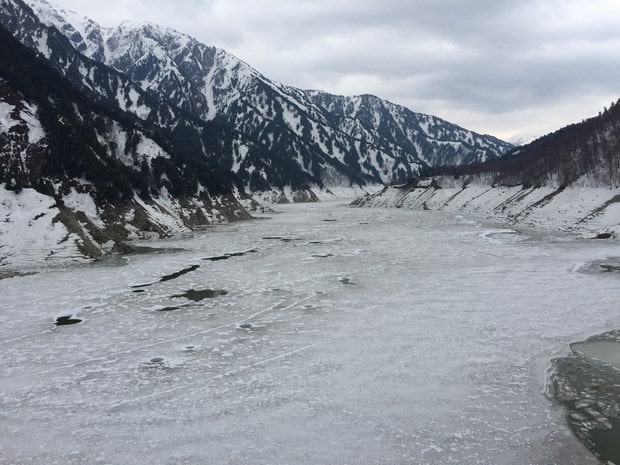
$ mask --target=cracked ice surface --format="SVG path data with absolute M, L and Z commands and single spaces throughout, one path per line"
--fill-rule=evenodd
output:
M 568 353 L 568 343 L 620 325 L 617 309 L 620 293 L 617 276 L 577 272 L 584 263 L 620 255 L 618 244 L 595 241 L 576 241 L 501 229 L 438 213 L 381 209 L 351 209 L 338 202 L 283 206 L 272 218 L 211 228 L 192 237 L 150 243 L 153 247 L 181 248 L 185 251 L 130 256 L 125 264 L 106 264 L 55 270 L 0 281 L 0 348 L 3 354 L 0 373 L 0 463 L 5 464 L 383 464 L 594 464 L 598 463 L 569 432 L 561 410 L 543 396 L 545 371 L 552 357 Z M 54 326 L 54 320 L 64 315 L 83 320 L 78 325 Z

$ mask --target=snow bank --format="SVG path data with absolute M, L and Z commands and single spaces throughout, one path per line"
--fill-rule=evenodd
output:
M 14 106 L 9 104 L 5 102 L 0 102 L 0 134 L 7 132 L 14 126 L 20 123 L 13 118 L 12 118 L 11 114 L 15 108 Z
M 91 194 L 72 188 L 62 196 L 62 204 L 58 205 L 54 198 L 39 193 L 33 189 L 24 189 L 18 194 L 0 183 L 0 271 L 5 267 L 4 271 L 28 271 L 45 263 L 55 266 L 96 258 L 112 251 L 127 251 L 126 241 L 131 240 L 158 237 L 166 237 L 191 230 L 206 224 L 218 224 L 250 218 L 249 213 L 231 196 L 225 196 L 179 200 L 172 197 L 164 189 L 161 196 L 145 202 L 137 196 L 126 205 L 98 207 Z
M 54 199 L 39 193 L 32 189 L 24 189 L 18 194 L 5 188 L 5 184 L 0 184 L 0 267 L 29 267 L 44 260 L 77 261 L 83 260 L 76 243 L 78 236 L 69 233 L 65 226 L 55 219 L 59 212 Z
M 526 188 L 522 186 L 498 187 L 474 183 L 464 186 L 442 178 L 437 178 L 434 183 L 422 183 L 417 186 L 410 185 L 389 187 L 374 195 L 369 195 L 354 201 L 355 205 L 374 207 L 389 207 L 431 210 L 442 210 L 470 214 L 502 222 L 552 230 L 573 231 L 589 235 L 600 232 L 609 232 L 620 235 L 620 188 L 594 187 L 579 184 L 565 188 L 550 187 Z
M 352 200 L 361 196 L 368 195 L 379 191 L 383 187 L 380 185 L 375 185 L 361 186 L 357 185 L 349 186 L 338 186 L 320 187 L 315 185 L 305 189 L 294 189 L 289 186 L 284 187 L 283 189 L 273 189 L 269 191 L 255 192 L 251 194 L 251 199 L 243 204 L 248 208 L 250 202 L 254 202 L 260 205 L 270 205 L 288 203 L 298 203 L 339 200 L 339 199 Z

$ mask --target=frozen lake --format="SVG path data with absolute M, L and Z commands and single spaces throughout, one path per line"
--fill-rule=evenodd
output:
M 562 409 L 543 396 L 546 370 L 552 357 L 569 354 L 569 343 L 620 326 L 618 274 L 578 272 L 590 262 L 620 256 L 618 243 L 601 241 L 574 241 L 537 234 L 517 233 L 451 215 L 415 211 L 348 208 L 343 202 L 283 206 L 271 218 L 213 228 L 189 237 L 143 244 L 185 250 L 130 256 L 125 261 L 59 270 L 0 281 L 0 347 L 3 356 L 0 371 L 0 464 L 23 464 L 396 464 L 583 465 L 599 463 L 568 430 Z M 63 315 L 83 322 L 54 326 L 55 319 Z

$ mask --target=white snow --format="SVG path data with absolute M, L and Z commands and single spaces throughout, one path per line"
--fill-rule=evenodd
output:
M 63 201 L 66 207 L 76 212 L 80 211 L 86 214 L 87 217 L 97 226 L 102 228 L 105 227 L 104 222 L 100 219 L 99 214 L 100 213 L 92 197 L 86 193 L 79 193 L 72 187 L 69 194 L 63 196 Z
M 51 51 L 48 44 L 48 35 L 47 31 L 43 30 L 40 35 L 36 36 L 35 40 L 37 44 L 36 47 L 37 49 L 44 57 L 49 59 L 51 56 Z
M 144 120 L 148 119 L 149 115 L 150 115 L 151 109 L 147 106 L 143 104 L 139 104 L 140 95 L 134 88 L 130 88 L 129 93 L 129 100 L 131 103 L 129 107 L 129 111 L 130 111 L 141 119 Z
M 13 267 L 32 267 L 41 265 L 41 259 L 53 259 L 57 264 L 66 261 L 83 261 L 75 243 L 77 236 L 70 235 L 62 223 L 53 221 L 59 211 L 53 198 L 40 194 L 32 189 L 24 189 L 18 194 L 5 188 L 5 184 L 0 184 L 0 268 L 6 266 Z
M 11 105 L 6 102 L 0 102 L 0 134 L 7 132 L 14 126 L 19 124 L 19 122 L 12 118 L 11 114 L 14 110 L 15 106 Z
M 357 185 L 349 186 L 336 185 L 323 188 L 313 187 L 312 189 L 320 201 L 332 201 L 337 199 L 350 200 L 369 194 L 375 193 L 381 190 L 382 185 L 371 185 L 361 186 Z
M 620 324 L 617 306 L 620 296 L 617 277 L 576 272 L 575 264 L 620 255 L 618 244 L 592 241 L 566 242 L 540 235 L 495 234 L 493 242 L 485 232 L 497 228 L 450 214 L 399 209 L 353 209 L 337 203 L 282 205 L 269 219 L 215 227 L 193 236 L 149 243 L 153 247 L 181 247 L 183 251 L 128 257 L 125 265 L 97 265 L 0 280 L 0 345 L 4 354 L 0 380 L 0 410 L 2 414 L 2 460 L 7 463 L 104 463 L 112 465 L 164 463 L 325 464 L 427 464 L 510 465 L 537 464 L 594 465 L 598 463 L 568 431 L 563 412 L 543 395 L 544 374 L 550 358 L 568 353 L 568 343 Z M 225 289 L 229 294 L 196 302 L 179 296 L 190 290 Z M 54 328 L 54 317 L 72 315 L 84 320 L 81 324 Z M 201 259 L 243 252 L 220 261 Z
M 606 231 L 620 234 L 620 204 L 616 199 L 620 199 L 620 188 L 596 187 L 591 184 L 578 182 L 563 190 L 550 186 L 525 189 L 521 186 L 505 187 L 490 187 L 490 185 L 472 183 L 463 188 L 462 181 L 439 178 L 441 189 L 428 188 L 428 183 L 422 183 L 419 188 L 410 190 L 397 188 L 389 188 L 379 196 L 364 201 L 365 206 L 403 207 L 415 209 L 443 210 L 468 214 L 525 227 L 529 227 L 580 232 L 584 234 Z
M 24 109 L 20 113 L 20 118 L 27 124 L 28 128 L 28 138 L 30 143 L 33 144 L 37 143 L 46 136 L 45 132 L 37 116 L 38 107 L 34 104 L 29 104 L 24 102 Z
M 249 149 L 246 145 L 242 145 L 235 141 L 235 150 L 233 156 L 233 164 L 230 171 L 237 174 L 239 170 L 248 153 Z
M 138 144 L 136 148 L 136 154 L 140 157 L 144 157 L 148 160 L 153 158 L 162 157 L 168 159 L 171 157 L 164 149 L 151 139 L 141 134 L 140 142 Z
M 182 211 L 181 207 L 175 199 L 168 195 L 165 188 L 163 188 L 160 197 L 153 199 L 153 203 L 146 203 L 136 195 L 133 200 L 144 209 L 151 220 L 158 224 L 165 230 L 171 233 L 176 233 L 188 230 L 179 217 L 179 215 Z

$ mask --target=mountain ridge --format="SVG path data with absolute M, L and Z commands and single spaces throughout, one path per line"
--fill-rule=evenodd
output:
M 311 181 L 321 180 L 327 174 L 319 168 L 331 164 L 340 173 L 339 180 L 345 175 L 352 183 L 401 181 L 416 174 L 422 169 L 448 160 L 458 163 L 498 157 L 511 146 L 495 138 L 479 135 L 435 117 L 424 116 L 437 132 L 449 130 L 457 135 L 448 144 L 434 139 L 416 123 L 416 113 L 390 102 L 378 114 L 378 120 L 385 120 L 384 127 L 371 127 L 367 124 L 342 124 L 334 119 L 329 109 L 314 98 L 311 91 L 306 91 L 271 81 L 245 62 L 223 50 L 203 44 L 188 35 L 148 22 L 124 22 L 114 28 L 100 28 L 94 21 L 84 20 L 90 29 L 85 38 L 62 11 L 41 0 L 29 0 L 29 4 L 35 8 L 61 31 L 78 47 L 142 85 L 143 90 L 157 91 L 158 99 L 173 99 L 175 107 L 184 109 L 204 120 L 213 120 L 236 130 L 280 160 L 295 154 L 298 169 L 310 175 Z M 256 160 L 246 160 L 242 152 L 237 151 L 229 164 L 243 173 L 255 169 L 270 174 L 264 165 L 258 166 Z M 420 139 L 417 144 L 407 143 L 389 133 L 396 126 L 392 120 L 406 121 L 405 133 Z M 244 182 L 249 190 L 259 190 L 270 182 L 254 184 L 245 176 Z

